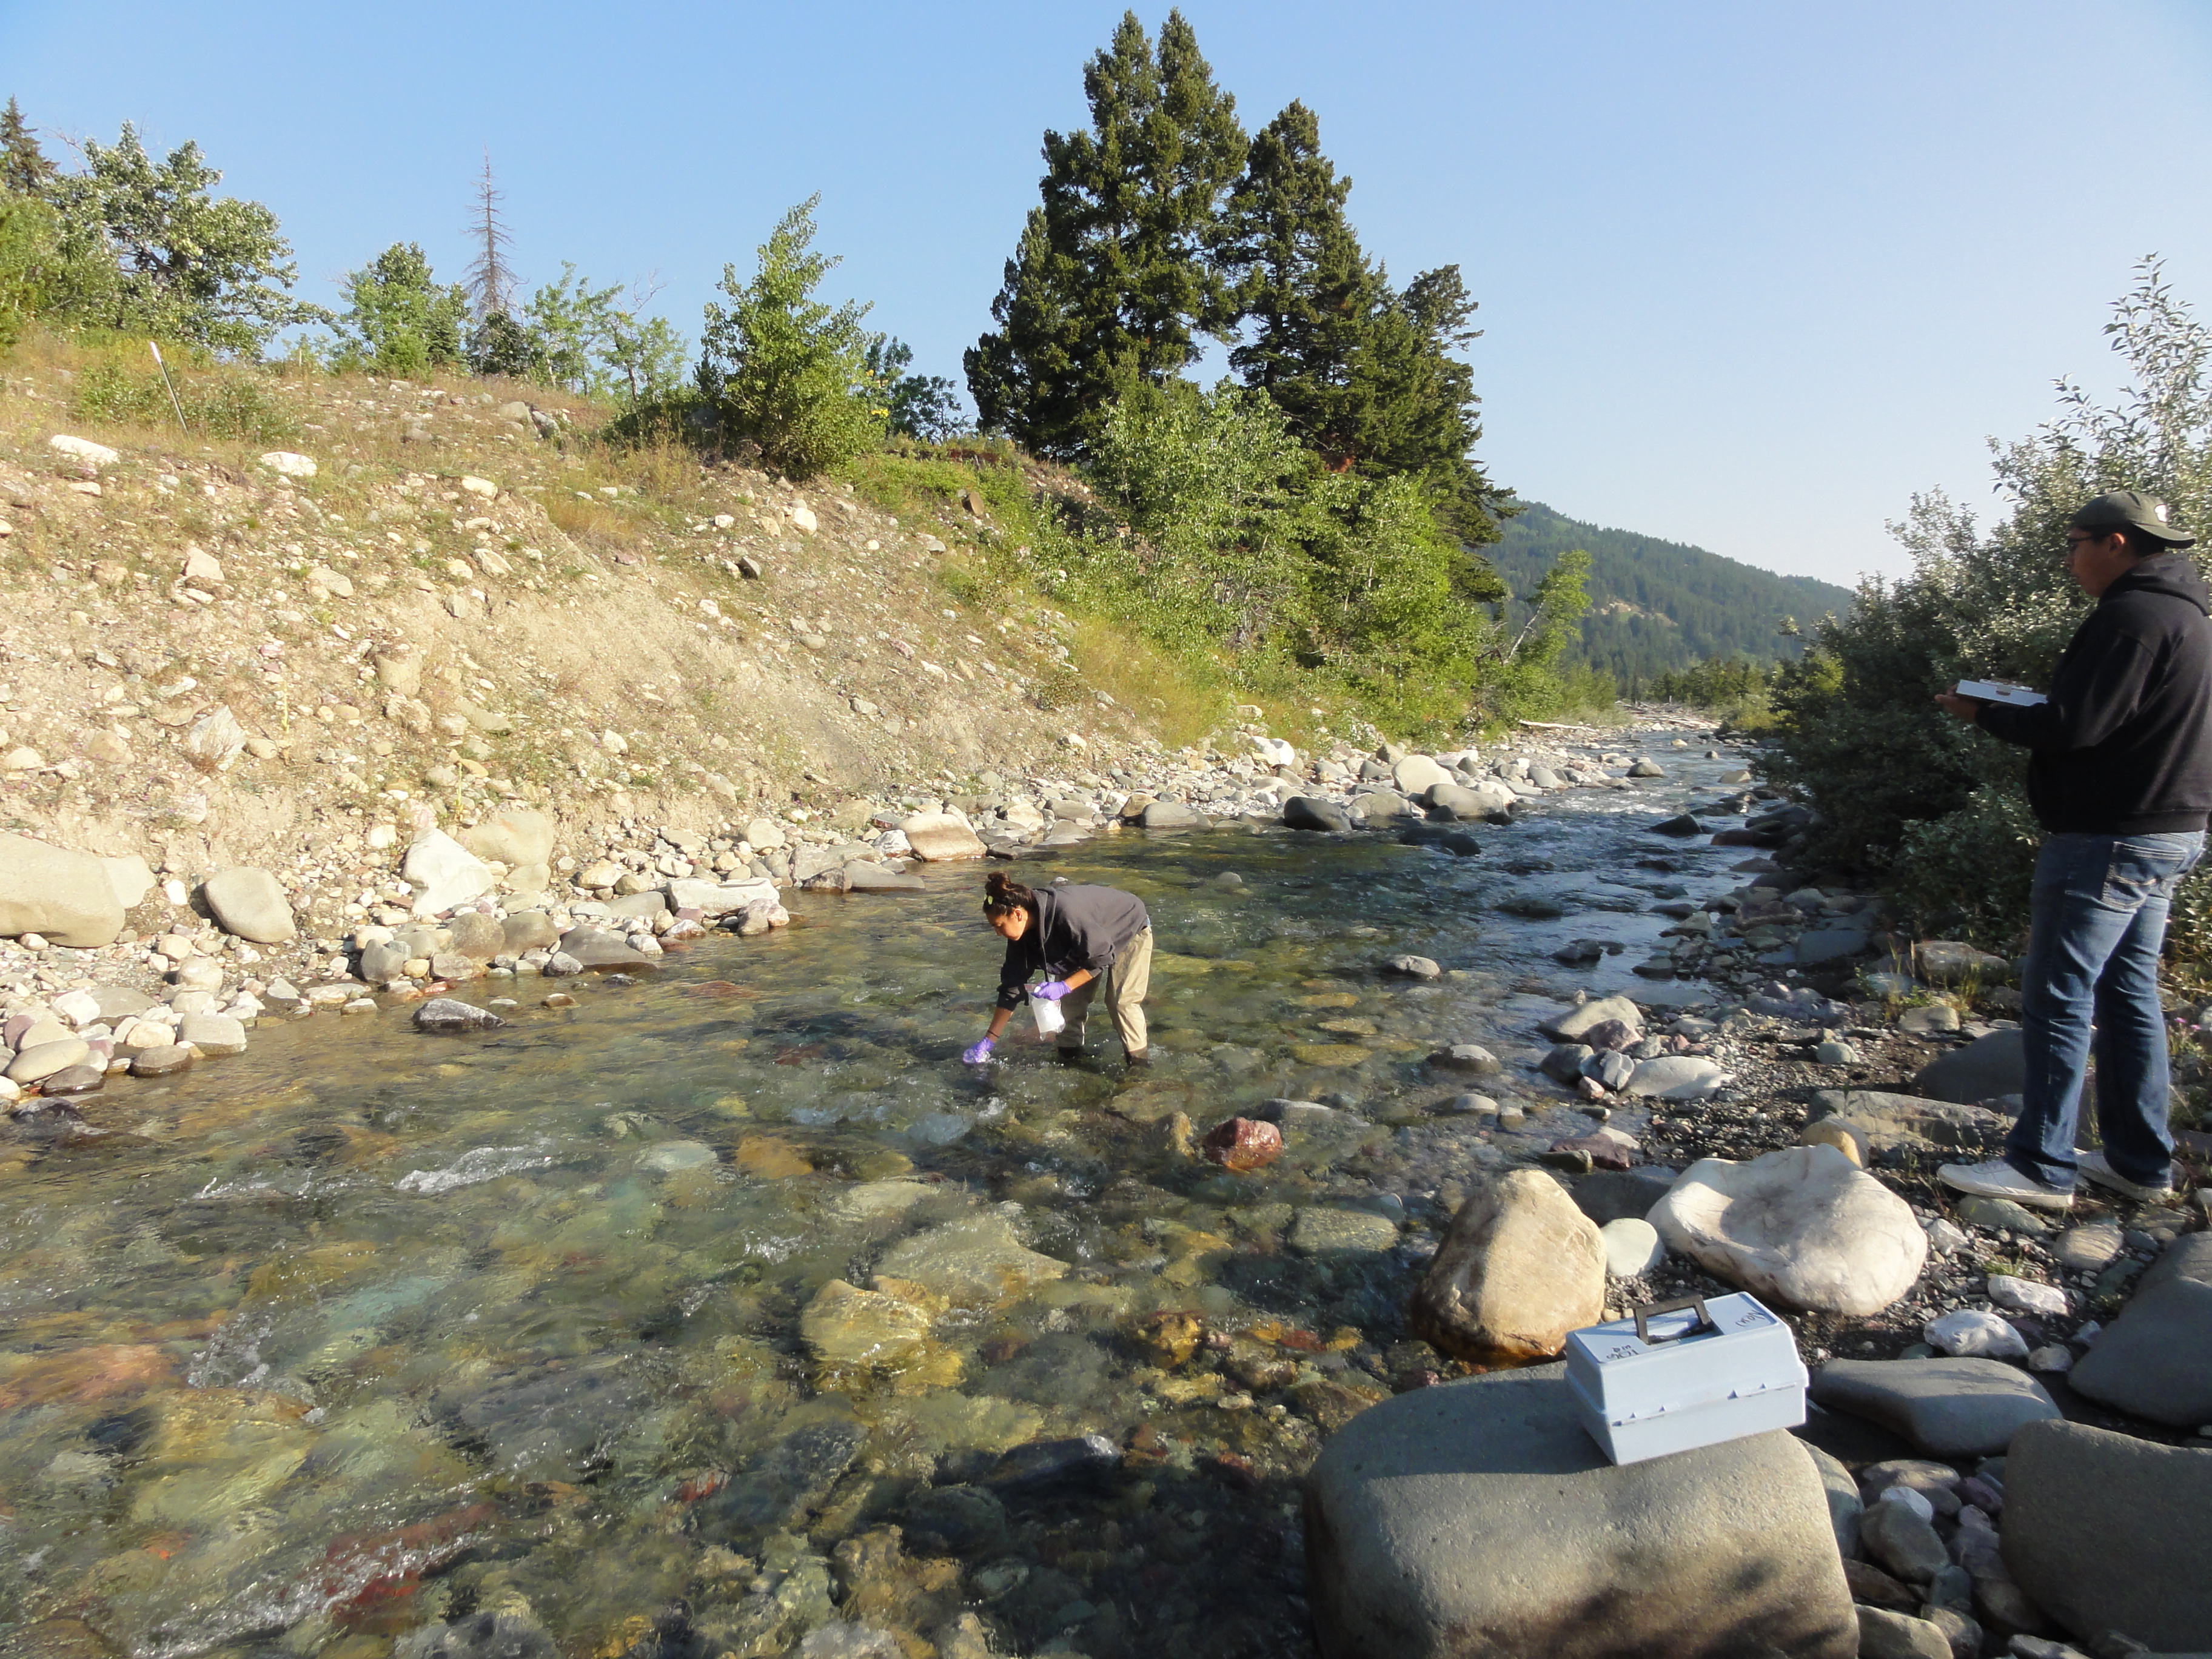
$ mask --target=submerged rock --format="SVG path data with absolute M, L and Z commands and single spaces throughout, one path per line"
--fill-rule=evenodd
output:
M 1281 1156 L 1284 1147 L 1282 1134 L 1275 1124 L 1238 1117 L 1228 1120 L 1208 1133 L 1200 1144 L 1206 1160 L 1235 1172 L 1246 1172 L 1266 1166 Z
M 446 1034 L 496 1029 L 507 1023 L 499 1015 L 451 998 L 435 998 L 419 1005 L 411 1019 L 418 1030 Z

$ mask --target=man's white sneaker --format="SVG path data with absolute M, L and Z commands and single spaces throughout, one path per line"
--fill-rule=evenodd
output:
M 1937 1171 L 1942 1183 L 1964 1194 L 2012 1200 L 2024 1206 L 2063 1210 L 2071 1207 L 2073 1194 L 2051 1188 L 2025 1176 L 2002 1159 L 1972 1165 L 1946 1164 Z
M 2145 1186 L 2129 1181 L 2114 1171 L 2101 1150 L 2084 1150 L 2077 1154 L 2077 1170 L 2081 1176 L 2135 1201 L 2157 1203 L 2169 1202 L 2174 1194 L 2171 1183 L 2155 1187 Z

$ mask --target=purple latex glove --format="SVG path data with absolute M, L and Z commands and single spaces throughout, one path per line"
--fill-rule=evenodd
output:
M 1066 982 L 1054 981 L 1039 985 L 1030 992 L 1030 996 L 1040 1000 L 1055 1002 L 1071 994 L 1073 988 Z
M 994 1038 L 985 1036 L 963 1052 L 961 1057 L 963 1063 L 973 1064 L 987 1063 L 991 1058 L 994 1048 Z

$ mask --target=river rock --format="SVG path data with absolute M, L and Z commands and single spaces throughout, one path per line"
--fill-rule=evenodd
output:
M 857 892 L 899 892 L 927 890 L 921 878 L 909 872 L 889 870 L 879 865 L 865 860 L 855 860 L 847 864 L 843 870 L 847 890 Z
M 1439 1048 L 1428 1054 L 1426 1064 L 1441 1070 L 1474 1074 L 1487 1074 L 1502 1071 L 1501 1063 L 1491 1051 L 1477 1043 L 1459 1043 Z
M 247 1047 L 247 1035 L 242 1020 L 231 1016 L 210 1012 L 186 1014 L 179 1021 L 179 1040 L 197 1048 L 204 1055 L 213 1057 L 242 1054 Z
M 1582 1075 L 1584 1064 L 1592 1059 L 1595 1052 L 1587 1045 L 1577 1042 L 1564 1042 L 1554 1046 L 1539 1064 L 1539 1069 L 1547 1076 L 1565 1086 L 1572 1087 Z
M 906 835 L 915 855 L 927 861 L 947 861 L 983 857 L 988 849 L 963 819 L 946 812 L 924 812 L 902 819 L 896 827 Z
M 1928 1322 L 1923 1329 L 1923 1340 L 1939 1353 L 1957 1357 L 1978 1357 L 2003 1360 L 2027 1358 L 2029 1350 L 2024 1339 L 2012 1325 L 1996 1314 L 1973 1309 L 1960 1309 Z
M 2069 1380 L 2076 1393 L 2156 1422 L 2188 1429 L 2212 1423 L 2212 1284 L 2176 1275 L 2142 1287 L 2069 1373 Z
M 1463 821 L 1496 821 L 1510 817 L 1517 807 L 1518 798 L 1511 788 L 1498 781 L 1486 779 L 1468 785 L 1454 781 L 1435 784 L 1425 793 L 1429 805 L 1449 813 L 1451 817 Z
M 506 951 L 505 930 L 500 921 L 477 910 L 456 911 L 449 923 L 452 952 L 480 963 L 489 962 Z
M 1803 1441 L 1820 1480 L 1838 1551 L 1847 1564 L 1856 1565 L 1855 1559 L 1860 1554 L 1859 1528 L 1865 1504 L 1856 1480 L 1847 1465 L 1819 1446 Z
M 461 830 L 455 839 L 463 848 L 479 860 L 500 862 L 514 868 L 549 864 L 554 850 L 556 828 L 550 816 L 531 809 L 509 807 L 492 813 L 475 825 Z
M 85 1095 L 99 1091 L 105 1086 L 106 1073 L 104 1061 L 96 1049 L 90 1062 L 64 1067 L 47 1076 L 39 1085 L 44 1097 L 58 1099 Z
M 37 1084 L 65 1068 L 86 1063 L 92 1052 L 88 1044 L 78 1037 L 65 1035 L 20 1049 L 6 1066 L 5 1075 L 9 1081 L 22 1085 Z
M 1187 828 L 1203 823 L 1204 817 L 1191 807 L 1179 802 L 1156 799 L 1145 805 L 1136 820 L 1143 827 L 1150 829 Z
M 1692 1165 L 1650 1215 L 1668 1247 L 1757 1295 L 1815 1311 L 1865 1316 L 1881 1311 L 1911 1288 L 1926 1261 L 1928 1241 L 1909 1205 L 1831 1146 L 1791 1147 L 1741 1164 L 1710 1158 Z
M 1282 821 L 1286 828 L 1322 832 L 1349 832 L 1353 827 L 1347 813 L 1336 803 L 1323 799 L 1293 796 L 1284 804 Z
M 1914 966 L 1918 977 L 1930 984 L 1949 987 L 1973 979 L 1986 985 L 2002 978 L 2009 971 L 2006 959 L 1986 953 L 1965 942 L 1932 940 L 1921 942 L 1914 947 Z
M 1607 1274 L 1618 1279 L 1633 1278 L 1648 1272 L 1663 1261 L 1668 1252 L 1657 1231 L 1647 1220 L 1626 1217 L 1606 1224 L 1600 1229 Z
M 2058 1408 L 2040 1385 L 2013 1366 L 1983 1358 L 1948 1358 L 1885 1361 L 1831 1360 L 1814 1373 L 1808 1393 L 1815 1403 L 1879 1423 L 1911 1441 L 1925 1455 L 1943 1460 L 2002 1455 L 2016 1430 L 2027 1423 L 2058 1418 Z
M 1397 790 L 1407 797 L 1421 797 L 1436 785 L 1453 782 L 1453 775 L 1428 755 L 1411 754 L 1396 762 L 1391 768 L 1391 778 Z
M 1381 972 L 1386 975 L 1407 978 L 1422 981 L 1431 981 L 1441 977 L 1443 969 L 1433 958 L 1415 955 L 1404 955 L 1386 959 L 1381 965 Z
M 131 1075 L 143 1079 L 169 1076 L 189 1069 L 196 1057 L 193 1048 L 181 1044 L 171 1044 L 140 1049 L 131 1056 Z
M 72 948 L 94 948 L 112 944 L 122 929 L 125 910 L 101 858 L 57 847 L 13 832 L 0 832 L 0 938 L 37 933 L 52 944 Z
M 1589 1030 L 1605 1022 L 1617 1019 L 1636 1031 L 1643 1028 L 1643 1016 L 1634 1003 L 1626 997 L 1614 995 L 1593 999 L 1538 1024 L 1540 1031 L 1559 1042 L 1580 1042 Z
M 2095 1272 L 2108 1265 L 2123 1250 L 2122 1231 L 2116 1222 L 2105 1220 L 2069 1227 L 2052 1246 L 2052 1254 L 2062 1267 L 2071 1272 Z
M 1292 1223 L 1286 1241 L 1292 1251 L 1312 1259 L 1351 1258 L 1382 1255 L 1395 1248 L 1399 1237 L 1397 1225 L 1389 1218 L 1371 1212 L 1327 1205 L 1314 1205 L 1301 1207 Z
M 2158 1259 L 2142 1275 L 2136 1288 L 2138 1295 L 2177 1277 L 2212 1285 L 2212 1233 L 2186 1233 L 2172 1239 Z
M 2069 1311 L 2066 1293 L 2058 1287 L 2008 1274 L 1990 1274 L 1986 1280 L 1989 1297 L 1997 1305 L 2017 1312 L 2062 1318 Z
M 438 997 L 418 1005 L 411 1018 L 416 1030 L 434 1033 L 449 1034 L 498 1029 L 507 1023 L 501 1016 L 455 999 Z
M 853 1285 L 834 1278 L 822 1287 L 800 1316 L 800 1334 L 818 1360 L 826 1365 L 896 1370 L 921 1356 L 933 1322 L 927 1310 L 909 1301 Z
M 489 869 L 446 833 L 434 828 L 422 831 L 409 847 L 402 867 L 403 878 L 416 890 L 413 915 L 427 921 L 492 890 L 497 883 Z
M 1261 1168 L 1280 1157 L 1285 1146 L 1278 1125 L 1236 1116 L 1210 1130 L 1200 1143 L 1206 1159 L 1233 1172 L 1245 1172 Z
M 392 1659 L 556 1659 L 558 1650 L 550 1638 L 524 1612 L 509 1610 L 475 1612 L 453 1623 L 434 1622 L 403 1636 L 391 1650 Z
M 1622 1091 L 1629 1095 L 1668 1100 L 1695 1100 L 1706 1098 L 1717 1092 L 1729 1080 L 1726 1073 L 1713 1060 L 1695 1055 L 1662 1055 L 1637 1062 Z
M 1597 1227 L 1577 1208 L 1560 1182 L 1542 1171 L 1522 1169 L 1483 1187 L 1460 1206 L 1412 1299 L 1411 1322 L 1416 1334 L 1445 1353 L 1474 1363 L 1518 1363 L 1561 1352 L 1568 1332 L 1599 1322 L 1604 1309 L 1606 1250 Z
M 1789 1654 L 1794 1659 L 1852 1659 L 1858 1633 L 1818 1476 L 1798 1443 L 1775 1431 L 1622 1467 L 1611 1465 L 1581 1427 L 1562 1365 L 1486 1375 L 1400 1395 L 1357 1415 L 1328 1442 L 1306 1482 L 1308 1577 L 1322 1651 L 1332 1659 L 1443 1659 L 1443 1656 L 1542 1656 L 1544 1659 L 1715 1659 L 1716 1656 Z
M 1953 1659 L 1952 1645 L 1942 1628 L 1927 1620 L 1877 1607 L 1859 1605 L 1855 1610 L 1858 1626 L 1857 1659 Z
M 1648 1219 L 1651 1210 L 1680 1177 L 1677 1170 L 1662 1166 L 1649 1166 L 1625 1171 L 1598 1170 L 1577 1183 L 1572 1194 L 1577 1207 L 1601 1228 L 1614 1220 L 1627 1218 Z
M 1978 1105 L 1870 1091 L 1823 1090 L 1814 1092 L 1808 1124 L 1835 1118 L 1850 1124 L 1877 1157 L 1928 1152 L 1932 1150 L 1983 1151 L 1999 1147 L 2010 1124 L 2008 1117 Z
M 403 976 L 405 963 L 412 958 L 409 946 L 392 941 L 384 941 L 362 946 L 358 957 L 358 971 L 362 980 L 372 985 L 380 985 Z
M 559 953 L 577 964 L 576 971 L 633 971 L 659 967 L 659 958 L 648 957 L 631 948 L 624 934 L 580 924 L 562 936 Z
M 727 883 L 703 879 L 679 878 L 668 882 L 667 903 L 673 908 L 696 908 L 706 918 L 714 919 L 742 911 L 757 902 L 774 902 L 778 895 L 775 883 L 764 878 Z
M 877 1264 L 876 1279 L 911 1281 L 959 1306 L 994 1308 L 1012 1301 L 1034 1286 L 1061 1279 L 1068 1272 L 1067 1263 L 1027 1249 L 1016 1237 L 1007 1219 L 994 1210 L 925 1231 L 896 1244 Z
M 559 934 L 550 916 L 542 910 L 526 910 L 510 913 L 501 921 L 502 954 L 518 955 L 529 951 L 550 948 L 558 942 Z
M 1352 824 L 1357 828 L 1371 829 L 1382 827 L 1416 814 L 1416 810 L 1402 796 L 1388 790 L 1377 790 L 1357 796 L 1349 803 L 1346 810 Z
M 2168 1447 L 2087 1425 L 2044 1421 L 2025 1426 L 2014 1437 L 2006 1464 L 2002 1558 L 2012 1576 L 2051 1616 L 2085 1639 L 2114 1630 L 2162 1652 L 2203 1651 L 2212 1637 L 2212 1449 Z
M 1869 1557 L 1906 1583 L 1924 1585 L 1950 1563 L 1949 1554 L 1929 1519 L 1905 1502 L 1879 1501 L 1864 1510 L 1860 1522 L 1860 1541 Z
M 2001 1030 L 1937 1057 L 1914 1076 L 1912 1087 L 1917 1094 L 1943 1101 L 1973 1103 L 2022 1092 L 2026 1073 L 2023 1033 L 2017 1029 Z

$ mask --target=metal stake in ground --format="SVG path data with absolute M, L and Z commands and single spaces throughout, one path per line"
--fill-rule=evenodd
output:
M 188 432 L 189 428 L 158 346 L 158 343 L 149 340 L 149 348 L 167 389 L 181 429 Z

